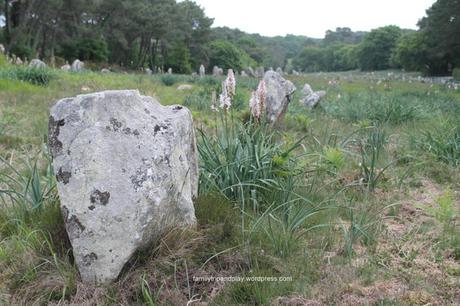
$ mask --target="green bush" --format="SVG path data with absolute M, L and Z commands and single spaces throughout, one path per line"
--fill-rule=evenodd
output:
M 180 81 L 178 77 L 174 75 L 166 74 L 164 75 L 162 75 L 161 78 L 162 83 L 167 86 L 172 86 Z
M 51 70 L 47 69 L 34 68 L 30 68 L 21 66 L 14 66 L 9 69 L 4 70 L 0 72 L 0 79 L 17 80 L 30 83 L 36 85 L 44 86 L 48 85 L 50 81 L 54 76 Z
M 240 49 L 236 46 L 229 42 L 220 40 L 218 41 L 214 41 L 209 44 L 209 67 L 212 71 L 213 66 L 218 66 L 224 69 L 225 72 L 228 69 L 241 70 L 248 60 L 249 56 L 246 52 Z
M 15 71 L 16 77 L 17 79 L 22 81 L 31 83 L 35 85 L 41 85 L 43 86 L 48 85 L 49 81 L 51 80 L 53 75 L 51 71 L 47 69 L 40 69 L 32 68 L 18 67 Z
M 65 58 L 70 61 L 75 59 L 79 59 L 85 61 L 102 62 L 106 62 L 108 59 L 108 55 L 109 53 L 107 45 L 105 41 L 101 39 L 89 38 L 79 38 L 81 39 L 74 40 L 64 43 L 57 54 Z

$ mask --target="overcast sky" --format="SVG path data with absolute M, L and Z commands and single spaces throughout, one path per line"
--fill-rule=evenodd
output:
M 405 28 L 416 29 L 418 20 L 425 15 L 425 11 L 437 0 L 195 0 L 195 2 L 205 9 L 207 16 L 214 18 L 214 26 L 227 26 L 231 28 L 237 28 L 248 33 L 259 33 L 266 36 L 271 36 L 291 34 L 302 35 L 317 38 L 324 38 L 325 31 L 329 29 L 333 30 L 337 27 L 349 27 L 354 31 L 368 31 L 374 28 L 391 24 Z

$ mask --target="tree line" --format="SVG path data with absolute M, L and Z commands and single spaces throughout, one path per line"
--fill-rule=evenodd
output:
M 427 10 L 427 16 L 421 19 L 417 31 L 401 29 L 396 26 L 381 27 L 370 32 L 354 32 L 349 28 L 345 27 L 327 31 L 324 39 L 315 39 L 304 36 L 288 35 L 284 37 L 266 37 L 227 28 L 212 28 L 213 19 L 206 16 L 202 8 L 192 1 L 155 0 L 4 0 L 0 12 L 3 21 L 0 42 L 5 45 L 8 52 L 24 58 L 43 58 L 56 65 L 77 59 L 100 64 L 115 65 L 130 69 L 149 68 L 153 70 L 172 68 L 174 72 L 189 73 L 197 70 L 202 63 L 210 69 L 215 65 L 240 70 L 249 66 L 280 67 L 288 71 L 296 70 L 306 72 L 360 70 L 378 70 L 398 68 L 434 75 L 450 74 L 454 68 L 460 67 L 460 0 L 439 0 Z
M 421 18 L 418 24 L 419 30 L 415 31 L 402 29 L 396 26 L 387 26 L 375 29 L 368 33 L 353 32 L 348 28 L 338 28 L 334 31 L 328 31 L 325 38 L 319 45 L 305 47 L 294 59 L 294 66 L 304 71 L 314 72 L 319 71 L 343 71 L 357 69 L 368 71 L 389 69 L 391 68 L 422 72 L 427 75 L 450 75 L 455 68 L 460 68 L 460 0 L 437 0 L 426 12 L 426 17 Z

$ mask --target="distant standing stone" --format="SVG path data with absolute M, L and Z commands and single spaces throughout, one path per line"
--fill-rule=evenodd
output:
M 265 74 L 264 79 L 266 87 L 266 95 L 265 100 L 266 108 L 266 115 L 267 119 L 270 124 L 274 125 L 282 121 L 289 104 L 291 101 L 296 88 L 293 83 L 288 80 L 284 79 L 281 75 L 273 71 L 267 71 Z
M 173 73 L 172 68 L 169 68 L 167 72 L 167 73 L 171 75 Z
M 150 75 L 152 74 L 152 70 L 149 68 L 145 68 L 145 74 Z
M 47 65 L 42 61 L 38 59 L 32 59 L 28 67 L 31 68 L 39 69 L 43 69 L 47 67 Z
M 112 72 L 108 69 L 106 68 L 102 68 L 104 69 L 101 69 L 101 73 L 108 74 L 106 73 L 110 73 Z
M 215 77 L 222 76 L 223 74 L 223 69 L 217 66 L 214 66 L 213 69 L 213 76 Z
M 83 71 L 84 67 L 84 62 L 81 61 L 77 59 L 72 63 L 71 67 L 71 71 L 74 72 L 79 72 Z
M 199 69 L 199 73 L 200 77 L 204 77 L 205 75 L 205 69 L 204 65 L 201 65 Z
M 158 238 L 166 228 L 177 226 L 193 226 L 196 222 L 192 200 L 197 195 L 198 173 L 195 138 L 191 113 L 183 106 L 162 106 L 153 98 L 142 96 L 135 90 L 123 90 L 94 93 L 60 100 L 52 107 L 49 122 L 49 141 L 65 225 L 73 248 L 75 262 L 85 283 L 104 283 L 116 280 L 123 267 L 135 252 Z

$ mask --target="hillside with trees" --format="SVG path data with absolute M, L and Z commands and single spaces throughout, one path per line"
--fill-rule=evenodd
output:
M 203 64 L 210 69 L 215 65 L 239 70 L 249 66 L 280 67 L 289 72 L 293 70 L 308 72 L 328 71 L 404 69 L 410 71 L 419 71 L 429 75 L 451 75 L 454 68 L 460 66 L 460 0 L 439 0 L 427 11 L 427 15 L 419 20 L 419 31 L 401 29 L 393 25 L 378 28 L 367 33 L 343 27 L 327 31 L 323 40 L 294 35 L 267 37 L 224 27 L 212 28 L 213 19 L 205 15 L 204 10 L 193 1 L 157 0 L 142 0 L 136 1 L 120 0 L 78 1 L 62 0 L 43 1 L 27 0 L 4 0 L 0 10 L 3 21 L 0 41 L 10 53 L 25 59 L 40 58 L 58 66 L 76 59 L 93 62 L 99 66 L 118 66 L 124 69 L 150 68 L 154 71 L 172 68 L 174 72 L 189 74 Z

